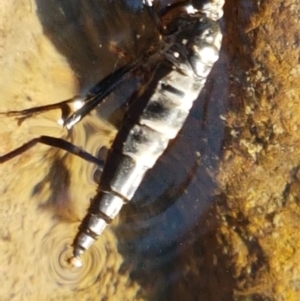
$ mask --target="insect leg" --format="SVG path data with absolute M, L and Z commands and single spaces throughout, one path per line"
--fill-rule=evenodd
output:
M 39 136 L 41 137 L 34 138 L 28 142 L 12 151 L 0 157 L 0 164 L 5 162 L 25 152 L 33 147 L 38 143 L 44 144 L 64 150 L 85 160 L 91 163 L 98 164 L 96 165 L 102 166 L 104 165 L 104 161 L 97 158 L 73 144 L 63 139 L 49 136 Z
M 125 80 L 125 76 L 129 73 L 133 71 L 138 65 L 138 59 L 132 63 L 127 64 L 109 75 L 103 79 L 97 84 L 92 88 L 90 90 L 88 94 L 84 105 L 78 110 L 70 116 L 64 120 L 64 126 L 69 129 L 72 127 L 84 117 L 88 114 L 108 96 L 121 82 Z
M 62 110 L 62 118 L 64 121 L 64 126 L 69 129 L 78 122 L 85 116 L 89 113 L 99 104 L 124 80 L 126 75 L 134 70 L 138 64 L 138 60 L 133 62 L 122 67 L 106 77 L 91 88 L 86 96 L 82 97 L 77 95 L 70 99 L 56 103 L 48 105 L 35 107 L 19 111 L 0 112 L 0 116 L 1 115 L 16 117 L 19 119 L 20 123 L 26 119 L 31 117 L 51 110 L 60 109 Z M 77 100 L 82 102 L 83 106 L 70 116 L 69 117 L 70 111 L 68 104 L 77 102 Z
M 21 123 L 26 119 L 39 114 L 53 110 L 60 109 L 61 109 L 62 113 L 62 118 L 64 119 L 70 114 L 70 110 L 68 106 L 69 103 L 73 103 L 78 99 L 79 101 L 79 96 L 75 96 L 75 97 L 56 103 L 48 105 L 33 107 L 31 108 L 18 111 L 14 110 L 15 111 L 1 112 L 0 111 L 0 115 L 3 115 L 11 117 L 16 117 L 19 121 L 19 123 Z

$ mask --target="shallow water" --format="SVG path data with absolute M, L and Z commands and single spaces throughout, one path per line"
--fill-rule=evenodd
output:
M 268 29 L 268 38 L 274 31 L 262 22 L 271 19 L 266 6 L 255 1 L 226 1 L 224 18 L 220 22 L 225 36 L 220 56 L 209 77 L 205 88 L 197 100 L 183 129 L 153 169 L 148 173 L 134 198 L 122 211 L 119 218 L 106 230 L 92 249 L 83 259 L 85 265 L 79 269 L 70 269 L 65 260 L 71 252 L 70 245 L 82 218 L 97 187 L 93 177 L 97 167 L 62 151 L 38 145 L 19 157 L 0 165 L 1 188 L 0 213 L 2 224 L 0 231 L 0 281 L 5 284 L 0 287 L 0 300 L 229 300 L 297 300 L 299 272 L 294 264 L 299 258 L 297 251 L 292 254 L 286 246 L 290 236 L 289 227 L 295 232 L 299 228 L 297 199 L 298 179 L 296 170 L 299 163 L 297 152 L 297 139 L 286 141 L 280 135 L 279 120 L 283 120 L 286 136 L 294 137 L 292 127 L 297 125 L 297 114 L 288 116 L 286 108 L 290 103 L 292 113 L 297 111 L 297 96 L 285 104 L 271 93 L 271 85 L 278 94 L 288 93 L 298 95 L 294 83 L 282 90 L 279 81 L 284 88 L 284 76 L 275 72 L 277 60 L 294 56 L 286 54 L 275 42 L 259 46 L 265 38 L 255 38 Z M 2 5 L 0 23 L 1 111 L 17 110 L 56 102 L 86 91 L 103 77 L 147 50 L 158 37 L 154 30 L 155 24 L 142 10 L 139 1 L 38 1 L 34 2 L 13 0 Z M 135 90 L 148 74 L 143 70 L 133 74 L 99 108 L 68 132 L 56 123 L 61 114 L 58 110 L 35 116 L 18 125 L 14 118 L 1 116 L 1 155 L 37 136 L 47 134 L 66 139 L 96 155 L 103 146 L 109 147 L 121 119 L 124 101 L 131 98 Z M 289 145 L 294 147 L 289 159 L 281 160 L 282 153 L 276 157 L 274 149 L 288 149 Z M 279 12 L 293 11 L 291 7 L 272 3 Z M 273 233 L 280 236 L 284 244 L 274 244 Z M 277 31 L 278 45 L 286 34 Z M 296 83 L 298 74 L 296 69 L 290 76 Z M 296 248 L 299 238 L 293 237 L 292 249 Z M 266 81 L 268 93 L 261 92 Z M 295 68 L 297 58 L 288 63 Z M 290 5 L 300 5 L 299 1 L 291 1 Z M 280 260 L 272 257 L 271 248 Z M 287 272 L 280 277 L 278 270 Z M 169 1 L 161 1 L 162 8 Z M 292 280 L 287 285 L 283 278 Z M 261 12 L 270 18 L 264 19 Z M 273 76 L 265 77 L 268 71 Z

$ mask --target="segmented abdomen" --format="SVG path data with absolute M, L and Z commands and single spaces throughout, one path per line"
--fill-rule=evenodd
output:
M 97 194 L 93 200 L 86 217 L 74 242 L 74 255 L 78 257 L 84 250 L 88 249 L 96 238 L 119 212 L 123 205 L 130 201 L 140 184 L 147 170 L 152 167 L 168 146 L 169 140 L 175 138 L 183 125 L 195 100 L 204 86 L 208 73 L 217 59 L 220 45 L 219 28 L 215 26 L 216 22 L 210 20 L 214 26 L 214 33 L 206 38 L 201 50 L 199 45 L 195 45 L 198 57 L 198 61 L 193 56 L 193 61 L 189 62 L 187 57 L 183 63 L 190 67 L 189 71 L 181 69 L 171 59 L 170 61 L 173 65 L 168 74 L 159 81 L 154 92 L 142 110 L 140 115 L 133 124 L 125 122 L 119 133 L 107 158 Z M 206 58 L 202 54 L 208 51 L 214 53 L 213 57 Z M 179 53 L 174 52 L 175 59 Z

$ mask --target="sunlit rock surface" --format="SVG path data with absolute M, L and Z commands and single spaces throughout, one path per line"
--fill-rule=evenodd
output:
M 300 19 L 300 1 L 235 1 L 227 0 L 225 6 L 223 50 L 227 58 L 227 67 L 229 79 L 228 101 L 229 105 L 227 113 L 221 116 L 226 128 L 223 153 L 221 157 L 217 179 L 220 186 L 216 198 L 217 202 L 207 215 L 206 224 L 211 227 L 207 234 L 201 236 L 198 246 L 182 257 L 182 266 L 186 273 L 186 282 L 179 283 L 182 298 L 186 297 L 186 292 L 199 291 L 199 300 L 300 300 L 300 211 L 299 202 L 300 176 L 299 172 L 300 154 L 300 91 L 299 87 Z

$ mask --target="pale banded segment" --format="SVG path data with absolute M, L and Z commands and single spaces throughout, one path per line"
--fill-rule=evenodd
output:
M 123 155 L 120 160 L 119 164 L 115 171 L 114 175 L 111 180 L 110 183 L 111 190 L 116 193 L 121 195 L 128 200 L 132 198 L 134 194 L 141 182 L 146 171 L 147 171 L 148 167 L 138 163 L 130 157 Z
M 169 73 L 176 73 L 176 75 L 170 74 L 158 88 L 147 104 L 140 118 L 139 123 L 147 126 L 156 131 L 161 133 L 166 136 L 169 140 L 175 138 L 177 135 L 188 115 L 193 103 L 199 92 L 197 90 L 197 94 L 190 93 L 193 88 L 193 81 L 187 76 L 179 73 L 175 70 Z M 182 89 L 177 91 L 177 88 L 170 89 L 169 87 L 175 87 L 172 80 L 176 78 L 176 84 L 186 83 L 186 79 L 189 79 L 188 85 L 184 87 L 179 85 Z
M 121 209 L 124 203 L 124 200 L 121 198 L 113 194 L 109 193 L 102 193 L 100 202 L 98 206 L 98 210 L 107 216 L 111 219 L 115 218 Z
M 88 224 L 88 229 L 95 234 L 99 236 L 104 230 L 106 228 L 107 224 L 105 220 L 95 215 L 91 215 Z
M 184 110 L 190 110 L 191 107 L 193 103 L 194 102 L 189 100 L 190 98 L 193 100 L 197 98 L 199 94 L 205 83 L 206 79 L 204 79 L 200 78 L 196 81 L 192 79 L 191 81 L 191 77 L 180 74 L 175 70 L 173 70 L 163 79 L 159 82 L 163 85 L 168 85 L 172 84 L 173 87 L 185 87 L 184 90 L 188 90 L 188 93 L 186 93 L 180 98 L 174 97 L 173 98 L 171 94 L 169 94 L 168 98 L 172 97 L 171 101 L 179 106 Z M 167 96 L 168 92 L 166 91 L 160 91 Z
M 140 123 L 146 125 L 154 130 L 161 133 L 171 139 L 175 137 L 182 126 L 186 118 L 189 113 L 189 110 L 184 110 L 179 106 L 176 105 L 166 97 L 164 95 L 160 95 L 160 97 L 156 99 L 154 98 L 149 101 L 145 110 L 140 118 Z M 190 100 L 189 103 L 193 103 Z
M 144 114 L 141 118 L 141 119 L 140 123 L 145 125 L 149 127 L 150 128 L 155 129 L 161 133 L 168 137 L 169 140 L 175 138 L 181 128 L 183 123 L 186 119 L 189 113 L 190 112 L 186 112 L 178 110 L 169 110 L 169 115 L 167 115 L 165 120 L 163 120 L 156 115 Z
M 137 124 L 131 129 L 127 138 L 123 146 L 123 154 L 130 157 L 139 164 L 146 166 L 149 168 L 153 167 L 153 166 L 164 151 L 168 145 L 169 139 L 160 133 L 154 131 L 150 128 L 142 125 Z
M 91 236 L 90 235 L 85 233 L 86 232 L 80 232 L 76 239 L 76 244 L 81 248 L 86 250 L 94 243 L 95 239 Z

